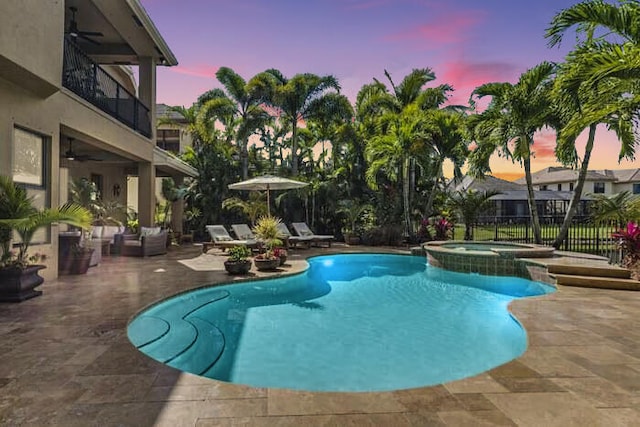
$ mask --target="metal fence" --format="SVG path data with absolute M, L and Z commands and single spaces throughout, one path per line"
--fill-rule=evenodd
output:
M 62 85 L 68 89 L 141 134 L 147 137 L 151 137 L 151 119 L 149 115 L 149 109 L 137 98 L 119 83 L 101 67 L 84 53 L 77 44 L 65 37 L 64 48 L 64 57 Z
M 621 252 L 612 234 L 620 228 L 616 222 L 606 222 L 594 223 L 587 217 L 576 217 L 572 222 L 567 235 L 559 248 L 561 250 L 594 254 L 606 257 L 613 263 L 619 263 L 622 256 Z M 473 240 L 482 241 L 495 240 L 522 243 L 534 243 L 533 231 L 529 217 L 486 218 L 480 223 L 473 227 Z M 560 231 L 563 219 L 558 217 L 540 217 L 542 244 L 551 245 Z M 465 226 L 459 224 L 454 229 L 453 238 L 463 239 Z

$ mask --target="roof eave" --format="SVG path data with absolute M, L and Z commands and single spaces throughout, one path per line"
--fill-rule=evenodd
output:
M 151 19 L 142 5 L 139 0 L 126 0 L 135 15 L 141 22 L 143 27 L 152 39 L 158 49 L 162 54 L 166 62 L 159 64 L 161 65 L 170 66 L 174 66 L 178 64 L 177 59 Z

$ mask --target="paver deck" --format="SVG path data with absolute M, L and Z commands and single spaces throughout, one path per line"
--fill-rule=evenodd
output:
M 126 324 L 138 311 L 157 300 L 188 289 L 212 283 L 228 282 L 229 278 L 222 270 L 223 256 L 201 254 L 201 247 L 188 245 L 166 255 L 144 259 L 111 257 L 82 276 L 68 276 L 43 284 L 44 296 L 19 304 L 0 304 L 0 425 L 122 426 L 315 425 L 427 425 L 615 426 L 640 426 L 640 292 L 561 287 L 554 295 L 515 301 L 510 308 L 528 331 L 529 349 L 521 358 L 478 376 L 437 386 L 383 393 L 319 393 L 272 389 L 260 389 L 224 383 L 176 371 L 139 353 L 127 339 Z M 330 249 L 293 250 L 290 255 L 291 270 L 303 270 L 304 258 L 314 254 L 345 251 L 343 246 Z M 193 258 L 185 265 L 177 261 Z

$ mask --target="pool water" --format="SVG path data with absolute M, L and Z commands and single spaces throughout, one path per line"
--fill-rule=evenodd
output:
M 128 328 L 129 338 L 141 351 L 158 360 L 185 371 L 224 381 L 260 387 L 272 387 L 324 391 L 377 391 L 401 389 L 438 384 L 478 374 L 515 358 L 525 351 L 527 344 L 525 331 L 506 309 L 513 298 L 551 293 L 552 287 L 523 279 L 455 273 L 427 266 L 424 257 L 371 254 L 349 254 L 315 257 L 308 260 L 310 267 L 305 273 L 289 277 L 201 289 L 169 299 L 147 310 L 133 320 Z

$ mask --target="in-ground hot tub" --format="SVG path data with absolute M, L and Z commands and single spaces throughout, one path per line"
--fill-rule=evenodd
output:
M 554 256 L 554 248 L 540 245 L 503 242 L 444 241 L 427 242 L 424 246 L 429 264 L 433 266 L 443 268 L 451 271 L 498 276 L 515 276 L 535 280 L 544 280 L 544 269 L 531 268 L 536 264 L 526 260 L 534 258 L 548 258 Z

